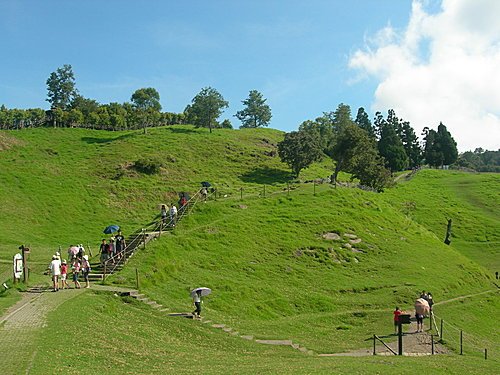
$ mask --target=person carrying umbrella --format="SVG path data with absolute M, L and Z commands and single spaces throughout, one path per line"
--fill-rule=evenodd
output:
M 196 290 L 194 294 L 193 295 L 193 302 L 195 306 L 195 310 L 192 314 L 195 316 L 193 317 L 200 319 L 201 317 L 201 290 Z
M 190 294 L 193 299 L 193 304 L 195 305 L 196 309 L 192 313 L 195 318 L 201 318 L 201 310 L 202 296 L 205 296 L 211 293 L 211 289 L 204 287 L 198 287 L 200 288 L 193 289 Z

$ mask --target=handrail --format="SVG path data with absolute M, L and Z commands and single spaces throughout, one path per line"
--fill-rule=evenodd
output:
M 391 348 L 380 338 L 376 335 L 374 335 L 374 339 L 376 339 L 382 343 L 387 349 L 395 355 L 397 355 L 397 353 Z
M 126 247 L 121 252 L 114 255 L 103 262 L 104 274 L 104 278 L 106 278 L 106 274 L 112 274 L 120 264 L 125 263 L 131 254 L 142 244 L 146 244 L 146 232 L 154 232 L 160 233 L 164 222 L 160 219 L 149 223 L 146 227 L 131 234 L 131 236 L 135 236 L 132 241 L 128 243 Z M 179 211 L 176 221 L 180 221 L 183 217 L 188 215 L 201 198 L 201 194 L 199 191 L 195 193 Z M 170 219 L 166 226 L 173 227 L 173 223 L 174 219 Z

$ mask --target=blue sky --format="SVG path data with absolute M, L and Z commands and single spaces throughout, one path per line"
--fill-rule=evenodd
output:
M 234 126 L 239 126 L 238 120 L 232 116 L 252 89 L 262 91 L 273 111 L 272 127 L 287 130 L 296 129 L 302 121 L 319 116 L 324 111 L 334 110 L 341 101 L 354 107 L 370 105 L 375 85 L 368 81 L 353 85 L 348 82 L 356 75 L 347 68 L 348 58 L 354 48 L 363 46 L 364 36 L 390 23 L 396 26 L 405 24 L 409 16 L 411 1 L 353 1 L 259 1 L 121 1 L 8 1 L 0 2 L 0 48 L 3 56 L 0 60 L 0 102 L 10 108 L 47 107 L 45 81 L 50 73 L 63 64 L 72 64 L 80 93 L 103 103 L 128 101 L 134 90 L 143 87 L 154 87 L 160 92 L 163 109 L 180 113 L 202 87 L 213 86 L 231 103 L 222 118 L 230 118 Z
M 402 65 L 414 68 L 438 69 L 443 63 L 431 65 L 432 47 L 446 31 L 439 35 L 412 29 L 412 24 L 423 18 L 426 23 L 441 13 L 457 14 L 455 3 L 467 5 L 467 0 L 434 0 L 280 0 L 141 1 L 119 0 L 26 1 L 3 0 L 0 5 L 0 103 L 10 108 L 47 107 L 45 82 L 50 73 L 64 64 L 72 64 L 80 94 L 103 103 L 128 101 L 135 90 L 142 87 L 154 87 L 159 91 L 164 111 L 181 112 L 202 87 L 212 86 L 220 92 L 231 105 L 220 119 L 229 118 L 235 127 L 241 125 L 234 116 L 251 89 L 259 90 L 268 100 L 273 112 L 271 127 L 287 131 L 295 130 L 302 121 L 315 118 L 325 111 L 332 111 L 342 102 L 350 105 L 354 115 L 359 106 L 364 106 L 372 116 L 375 110 L 396 109 L 396 113 L 412 123 L 418 133 L 425 126 L 436 127 L 442 120 L 461 144 L 461 139 L 467 139 L 467 134 L 461 134 L 454 118 L 447 122 L 447 111 L 436 111 L 436 116 L 419 117 L 420 109 L 433 95 L 433 88 L 414 87 L 420 101 L 414 106 L 415 96 L 403 95 L 405 90 L 393 82 L 405 82 L 410 86 L 431 80 L 433 76 L 407 83 L 407 77 L 419 76 L 413 69 L 400 76 Z M 486 114 L 496 129 L 500 106 L 489 104 Z M 407 35 L 420 41 L 413 55 L 408 58 Z M 478 0 L 486 11 L 496 0 Z M 460 30 L 475 25 L 463 25 L 454 19 Z M 484 12 L 477 11 L 476 18 L 484 18 Z M 477 142 L 484 147 L 489 145 L 478 138 Z M 400 63 L 400 55 L 406 56 L 407 60 Z M 426 12 L 422 17 L 420 7 Z

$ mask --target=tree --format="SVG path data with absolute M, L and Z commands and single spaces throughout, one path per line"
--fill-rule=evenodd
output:
M 64 110 L 68 108 L 71 102 L 77 93 L 74 74 L 71 65 L 66 64 L 59 68 L 54 72 L 52 72 L 46 82 L 48 93 L 48 97 L 46 100 L 51 103 L 51 109 L 59 108 Z
M 366 131 L 354 124 L 347 124 L 337 132 L 331 144 L 329 153 L 335 163 L 335 168 L 332 177 L 332 183 L 336 185 L 338 173 L 342 171 L 349 173 L 358 172 L 358 174 L 363 173 L 361 169 L 357 170 L 356 168 L 361 165 L 360 161 L 368 157 L 373 157 L 377 154 L 373 140 L 368 135 Z
M 137 112 L 139 121 L 141 121 L 144 131 L 144 135 L 146 133 L 147 126 L 153 125 L 160 120 L 160 112 L 162 108 L 160 101 L 160 96 L 157 90 L 153 88 L 142 88 L 137 90 L 132 94 L 131 101 L 133 106 Z
M 391 124 L 386 122 L 381 129 L 380 138 L 378 142 L 378 149 L 381 156 L 386 160 L 386 164 L 392 172 L 405 169 L 408 165 L 408 158 L 407 156 L 401 140 L 397 134 L 394 128 Z
M 256 90 L 250 90 L 248 98 L 241 102 L 246 106 L 243 110 L 238 111 L 235 115 L 242 123 L 241 128 L 255 128 L 263 126 L 268 126 L 272 117 L 270 106 L 266 104 L 266 99 L 264 99 L 261 93 Z
M 225 129 L 233 129 L 233 127 L 231 121 L 229 119 L 225 119 L 220 123 L 219 127 Z
M 294 131 L 286 134 L 284 140 L 278 143 L 278 153 L 282 162 L 287 163 L 291 168 L 295 177 L 298 177 L 301 170 L 312 164 L 313 162 L 321 159 L 322 155 L 321 145 L 317 134 L 312 132 L 298 131 Z
M 87 125 L 91 123 L 90 118 L 90 114 L 97 111 L 99 107 L 99 103 L 95 100 L 87 98 L 77 94 L 73 99 L 71 103 L 71 109 L 76 109 L 80 111 L 83 115 L 84 119 L 83 123 Z
M 373 126 L 370 120 L 368 115 L 363 107 L 359 107 L 355 121 L 355 122 L 360 128 L 364 129 L 371 138 L 375 138 L 375 131 Z
M 215 89 L 211 87 L 205 87 L 192 99 L 192 104 L 187 106 L 185 110 L 186 117 L 197 127 L 205 127 L 210 129 L 210 133 L 212 132 L 212 128 L 217 126 L 217 120 L 223 112 L 228 106 L 228 102 L 224 100 L 223 96 Z
M 440 149 L 443 155 L 443 161 L 444 165 L 451 165 L 457 160 L 458 156 L 457 144 L 444 124 L 440 123 L 438 127 L 437 136 L 438 141 L 440 145 Z
M 426 161 L 429 165 L 435 167 L 453 164 L 458 158 L 458 152 L 456 143 L 449 132 L 447 131 L 446 126 L 440 123 L 437 132 L 432 129 L 424 128 L 425 142 L 425 146 L 424 153 Z
M 415 133 L 409 122 L 405 121 L 402 122 L 400 130 L 401 132 L 400 136 L 403 146 L 408 157 L 409 165 L 410 168 L 418 167 L 421 163 L 422 153 L 419 143 L 418 138 Z

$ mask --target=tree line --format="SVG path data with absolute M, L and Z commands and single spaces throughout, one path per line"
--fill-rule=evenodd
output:
M 198 127 L 207 127 L 211 131 L 215 128 L 232 128 L 231 122 L 227 119 L 219 123 L 218 119 L 229 104 L 217 90 L 211 87 L 203 88 L 192 100 L 182 113 L 162 112 L 162 107 L 160 103 L 160 95 L 156 89 L 151 87 L 138 89 L 132 94 L 129 102 L 102 104 L 93 99 L 82 96 L 77 89 L 75 76 L 71 65 L 64 65 L 51 74 L 46 82 L 47 86 L 47 100 L 50 104 L 50 110 L 44 110 L 39 108 L 31 109 L 8 109 L 4 105 L 0 106 L 0 129 L 16 129 L 51 126 L 56 127 L 77 127 L 107 130 L 144 129 L 151 127 L 178 124 L 192 124 Z M 247 128 L 268 126 L 272 117 L 271 110 L 262 94 L 256 90 L 251 90 L 248 98 L 242 101 L 244 108 L 234 115 L 243 123 L 240 127 Z
M 389 184 L 393 172 L 417 168 L 424 163 L 434 167 L 452 164 L 457 160 L 458 154 L 456 143 L 444 125 L 440 122 L 437 131 L 426 127 L 422 133 L 424 142 L 420 142 L 409 122 L 397 117 L 395 111 L 390 108 L 386 117 L 380 112 L 376 113 L 373 123 L 363 107 L 359 108 L 355 119 L 352 118 L 350 105 L 341 103 L 334 112 L 326 112 L 314 120 L 307 120 L 300 125 L 298 130 L 285 134 L 284 140 L 278 144 L 278 153 L 282 161 L 289 165 L 296 177 L 300 171 L 315 162 L 327 157 L 332 159 L 335 166 L 331 178 L 331 183 L 336 183 L 338 174 L 342 171 L 351 174 L 352 179 L 358 179 L 361 184 L 381 192 Z

